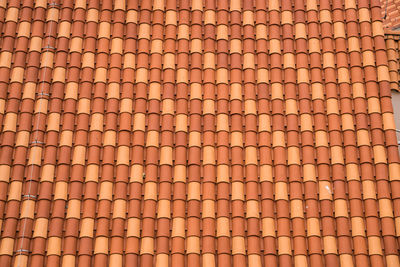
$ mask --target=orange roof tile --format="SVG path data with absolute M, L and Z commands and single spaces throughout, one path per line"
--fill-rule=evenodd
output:
M 262 0 L 251 1 L 229 0 L 181 1 L 172 0 L 134 1 L 11 0 L 0 2 L 0 266 L 142 266 L 313 266 L 399 266 L 400 210 L 400 165 L 391 100 L 391 60 L 388 56 L 382 22 L 380 0 L 298 0 L 294 1 Z

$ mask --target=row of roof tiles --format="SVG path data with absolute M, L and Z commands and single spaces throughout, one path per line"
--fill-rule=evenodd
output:
M 386 36 L 387 51 L 389 68 L 391 81 L 391 89 L 398 91 L 399 91 L 400 75 L 400 31 L 399 33 L 393 32 L 388 32 Z

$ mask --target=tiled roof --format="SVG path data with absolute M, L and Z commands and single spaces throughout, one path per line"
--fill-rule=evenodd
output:
M 386 29 L 387 28 L 391 29 L 400 27 L 400 0 L 379 0 L 381 1 L 382 13 L 383 19 L 384 17 L 383 24 Z
M 400 83 L 400 32 L 393 32 L 387 31 L 385 37 L 386 35 L 386 41 L 388 60 L 389 70 L 391 82 L 391 89 L 395 90 L 400 91 L 399 85 Z
M 22 1 L 1 1 L 0 100 L 0 229 L 0 266 L 114 266 L 211 266 L 395 266 L 399 266 L 400 216 L 400 166 L 391 101 L 390 78 L 379 0 L 310 0 L 204 1 L 168 0 L 140 1 L 104 1 L 63 0 L 59 6 L 56 2 L 26 0 Z

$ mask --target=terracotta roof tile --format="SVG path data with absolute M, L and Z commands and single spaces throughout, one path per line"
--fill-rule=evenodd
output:
M 385 34 L 383 27 L 395 27 L 395 1 L 388 1 L 388 15 L 383 23 L 381 1 L 352 0 L 340 1 L 297 0 L 293 1 L 260 0 L 254 1 L 163 1 L 28 1 L 0 1 L 0 235 L 0 266 L 187 266 L 399 266 L 400 166 L 390 94 L 390 89 L 398 89 L 399 45 L 398 34 Z

